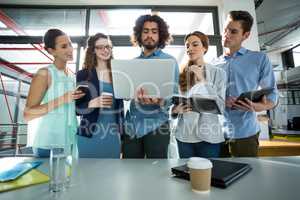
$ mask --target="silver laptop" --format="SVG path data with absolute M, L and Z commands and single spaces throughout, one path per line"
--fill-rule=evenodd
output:
M 168 98 L 172 97 L 175 85 L 175 61 L 171 59 L 140 59 L 122 60 L 114 59 L 111 63 L 112 67 L 112 71 L 113 85 L 115 98 L 124 99 L 133 99 L 136 95 L 137 90 L 141 88 L 145 89 L 147 96 L 151 97 Z

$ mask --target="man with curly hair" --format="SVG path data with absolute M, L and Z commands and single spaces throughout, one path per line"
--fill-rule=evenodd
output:
M 123 135 L 123 158 L 167 158 L 168 152 L 168 146 L 170 139 L 170 132 L 168 118 L 168 112 L 171 102 L 168 100 L 157 98 L 153 98 L 145 97 L 145 92 L 141 88 L 137 93 L 137 97 L 135 100 L 131 100 L 129 108 L 126 114 L 126 134 Z M 175 65 L 174 93 L 178 93 L 178 84 L 179 70 L 178 65 L 174 57 L 163 52 L 162 49 L 170 42 L 171 38 L 166 22 L 160 17 L 156 15 L 141 15 L 136 21 L 133 31 L 132 44 L 140 46 L 142 51 L 138 59 L 174 59 Z

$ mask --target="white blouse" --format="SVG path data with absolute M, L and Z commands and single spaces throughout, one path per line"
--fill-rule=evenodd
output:
M 191 143 L 195 143 L 199 142 L 204 141 L 211 143 L 219 143 L 224 141 L 223 122 L 223 115 L 210 114 L 206 113 L 190 112 L 186 112 L 188 113 L 179 114 L 178 117 L 177 125 L 175 129 L 175 135 L 176 139 L 182 142 Z M 195 94 L 205 95 L 216 96 L 218 103 L 222 113 L 223 113 L 225 105 L 225 92 L 226 86 L 225 84 L 226 80 L 226 76 L 225 71 L 215 67 L 207 65 L 206 68 L 206 82 L 202 82 L 195 85 L 186 93 L 187 96 L 191 96 Z

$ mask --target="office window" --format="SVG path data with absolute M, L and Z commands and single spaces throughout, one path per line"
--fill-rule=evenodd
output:
M 18 89 L 19 81 L 15 79 L 11 78 L 8 77 L 2 74 L 1 75 L 1 80 L 2 78 L 4 88 L 3 88 L 1 83 L 0 89 L 5 90 L 8 92 L 15 93 L 19 90 Z
M 15 66 L 19 67 L 24 70 L 30 73 L 36 73 L 36 71 L 40 68 L 48 66 L 52 61 L 53 59 L 51 55 L 46 52 L 41 44 L 0 44 L 0 57 L 1 59 L 6 61 Z M 77 44 L 73 43 L 74 50 L 73 53 L 73 61 L 71 61 L 68 65 L 69 69 L 73 72 L 75 73 L 76 69 L 75 61 L 77 54 Z
M 294 65 L 296 67 L 300 67 L 300 46 L 297 47 L 292 50 L 293 55 Z
M 4 29 L 1 35 L 21 35 L 40 36 L 44 35 L 45 31 L 50 28 L 58 28 L 64 30 L 68 34 L 74 36 L 85 36 L 85 27 L 86 9 L 46 9 L 14 8 L 3 8 L 5 9 L 0 9 L 5 17 L 2 22 Z
M 283 65 L 284 69 L 288 69 L 287 70 L 290 68 L 300 67 L 300 45 L 299 45 L 295 47 L 286 51 L 281 53 Z
M 300 103 L 300 90 L 296 90 L 295 92 L 294 90 L 295 104 L 299 105 Z
M 201 31 L 209 35 L 214 35 L 213 20 L 212 13 L 181 12 L 165 12 L 153 11 L 150 9 L 98 9 L 96 10 L 91 10 L 90 30 L 90 34 L 94 34 L 100 32 L 111 35 L 131 35 L 133 31 L 133 27 L 137 18 L 142 15 L 154 13 L 162 17 L 168 24 L 170 28 L 170 32 L 174 35 L 184 35 L 195 30 Z
M 99 32 L 110 35 L 131 35 L 132 33 L 132 29 L 134 25 L 135 21 L 140 15 L 151 14 L 151 10 L 149 9 L 93 9 L 92 11 L 91 9 L 90 25 L 90 29 L 89 34 L 92 35 Z
M 0 35 L 17 35 L 17 33 L 9 28 L 6 24 L 1 21 L 0 22 L 0 28 L 1 32 L 0 30 Z
M 0 90 L 0 111 L 1 115 L 0 120 L 0 124 L 12 123 L 11 118 L 12 117 L 13 119 L 14 113 L 14 111 L 16 103 L 16 94 L 18 90 L 18 86 L 19 82 L 17 80 L 7 77 L 2 74 L 1 75 L 1 80 L 2 78 L 4 88 L 3 88 L 1 83 Z M 5 96 L 4 97 L 4 92 L 7 95 Z M 8 101 L 8 105 L 7 107 L 7 103 Z
M 22 97 L 27 97 L 30 87 L 30 84 L 22 82 L 21 81 L 20 94 Z
M 87 36 L 100 32 L 110 35 L 114 45 L 114 57 L 119 58 L 128 59 L 139 55 L 139 49 L 131 46 L 130 39 L 136 19 L 141 15 L 148 14 L 156 14 L 160 16 L 167 22 L 171 34 L 174 41 L 164 49 L 176 58 L 179 64 L 186 63 L 186 56 L 184 52 L 184 48 L 183 39 L 186 34 L 196 30 L 201 31 L 209 35 L 211 47 L 205 58 L 208 61 L 222 52 L 221 41 L 218 28 L 218 16 L 216 7 L 179 7 L 153 6 L 137 8 L 118 8 L 114 7 L 96 8 L 91 7 L 82 9 L 62 7 L 54 8 L 4 8 L 0 10 L 5 19 L 0 19 L 0 25 L 1 29 L 0 34 L 1 40 L 3 44 L 0 44 L 0 58 L 30 73 L 34 73 L 40 68 L 48 65 L 51 61 L 48 55 L 37 42 L 32 43 L 31 40 L 42 42 L 42 37 L 48 28 L 59 28 L 66 32 L 71 38 L 74 43 L 74 61 L 67 66 L 74 72 L 82 67 L 85 52 L 84 49 Z M 16 35 L 29 36 L 27 44 L 25 39 L 16 37 Z M 76 55 L 80 49 L 80 56 Z M 34 36 L 39 36 L 39 38 L 34 38 Z M 7 39 L 8 43 L 4 43 Z
M 168 24 L 170 28 L 170 32 L 174 35 L 184 35 L 193 31 L 197 30 L 202 32 L 208 35 L 214 35 L 213 19 L 212 14 L 213 13 L 207 13 L 185 12 L 157 12 L 157 14 L 163 18 Z

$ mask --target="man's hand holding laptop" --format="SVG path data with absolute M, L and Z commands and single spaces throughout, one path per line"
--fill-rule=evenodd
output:
M 147 91 L 143 88 L 139 88 L 136 93 L 136 97 L 135 100 L 140 103 L 142 104 L 149 105 L 158 105 L 163 106 L 164 104 L 164 99 L 160 98 L 156 98 L 150 97 L 147 95 Z

